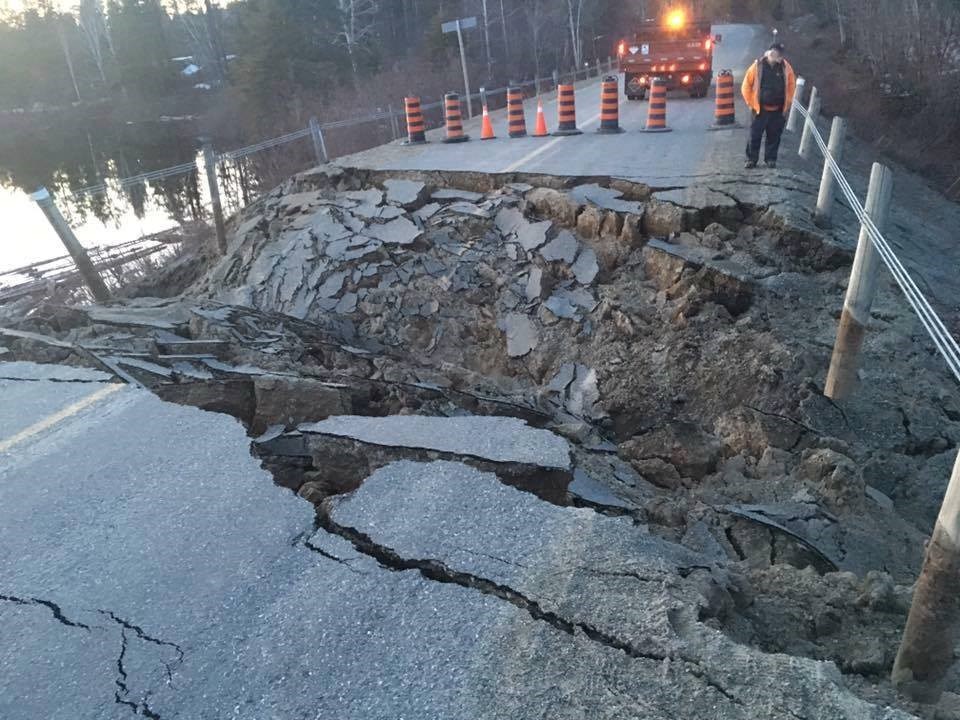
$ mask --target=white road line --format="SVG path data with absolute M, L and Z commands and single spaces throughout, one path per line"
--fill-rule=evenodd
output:
M 508 166 L 499 172 L 511 172 L 516 170 L 526 163 L 547 151 L 556 144 L 566 139 L 565 137 L 556 137 L 521 158 Z M 584 127 L 592 124 L 596 122 L 601 118 L 599 113 L 582 123 Z
M 87 407 L 123 388 L 125 385 L 117 383 L 113 383 L 104 387 L 59 411 L 52 414 L 4 441 L 0 441 L 0 453 L 6 452 L 22 442 L 39 433 L 76 414 Z

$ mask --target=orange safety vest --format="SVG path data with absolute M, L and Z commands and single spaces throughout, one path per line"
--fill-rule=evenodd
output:
M 760 113 L 760 99 L 759 64 L 766 61 L 761 57 L 749 67 L 745 75 L 741 88 L 742 96 L 749 107 L 756 113 Z M 790 63 L 784 58 L 785 96 L 785 106 L 780 110 L 785 111 L 791 106 L 796 88 L 796 75 Z

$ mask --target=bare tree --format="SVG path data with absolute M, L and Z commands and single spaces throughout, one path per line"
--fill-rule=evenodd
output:
M 105 75 L 103 45 L 107 35 L 106 25 L 100 0 L 81 0 L 76 16 L 79 27 L 87 43 L 88 50 L 97 69 L 102 83 L 106 87 L 108 83 Z
M 64 28 L 64 24 L 69 16 L 57 16 L 55 19 L 55 25 L 66 63 L 76 96 L 77 101 L 81 101 L 81 96 L 76 76 L 71 52 Z
M 582 12 L 586 0 L 567 0 L 567 8 L 573 60 L 575 67 L 579 69 L 582 62 L 582 49 L 581 28 Z
M 342 29 L 336 38 L 346 47 L 355 79 L 358 75 L 358 69 L 357 54 L 364 41 L 374 34 L 376 16 L 378 9 L 377 0 L 337 0 L 337 6 L 341 16 L 341 25 Z

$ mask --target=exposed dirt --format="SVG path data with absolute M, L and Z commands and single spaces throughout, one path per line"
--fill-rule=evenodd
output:
M 253 450 L 278 481 L 317 505 L 321 524 L 332 522 L 322 509 L 330 496 L 355 490 L 374 469 L 398 460 L 459 459 L 555 504 L 591 507 L 604 514 L 624 515 L 730 569 L 734 581 L 704 584 L 699 619 L 755 650 L 833 661 L 861 697 L 919 712 L 895 697 L 887 681 L 922 555 L 960 437 L 960 405 L 947 389 L 953 387 L 897 297 L 885 286 L 877 300 L 856 395 L 841 406 L 821 395 L 850 255 L 819 235 L 770 223 L 768 209 L 739 203 L 691 208 L 651 199 L 652 188 L 601 178 L 362 172 L 329 167 L 298 175 L 244 214 L 225 258 L 175 301 L 138 300 L 103 308 L 67 308 L 45 304 L 4 320 L 5 358 L 104 366 L 126 381 L 145 385 L 166 399 L 236 416 L 250 429 Z M 378 416 L 510 415 L 568 439 L 573 459 L 572 470 L 446 454 L 442 450 L 371 444 L 303 425 L 339 415 Z M 603 492 L 578 490 L 578 473 L 586 474 Z

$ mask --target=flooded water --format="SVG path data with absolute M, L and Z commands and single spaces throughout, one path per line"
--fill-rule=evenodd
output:
M 208 220 L 210 212 L 197 133 L 193 123 L 157 122 L 120 125 L 94 120 L 81 127 L 63 120 L 40 121 L 36 129 L 20 129 L 0 142 L 0 273 L 65 254 L 64 247 L 29 194 L 41 187 L 47 187 L 82 244 L 88 247 L 117 245 L 190 222 Z M 220 165 L 219 172 L 225 210 L 232 211 L 249 201 L 260 184 L 269 181 L 269 168 L 256 167 L 245 161 Z M 194 165 L 173 176 L 123 186 L 118 180 L 179 165 Z M 299 155 L 309 148 L 296 148 Z

